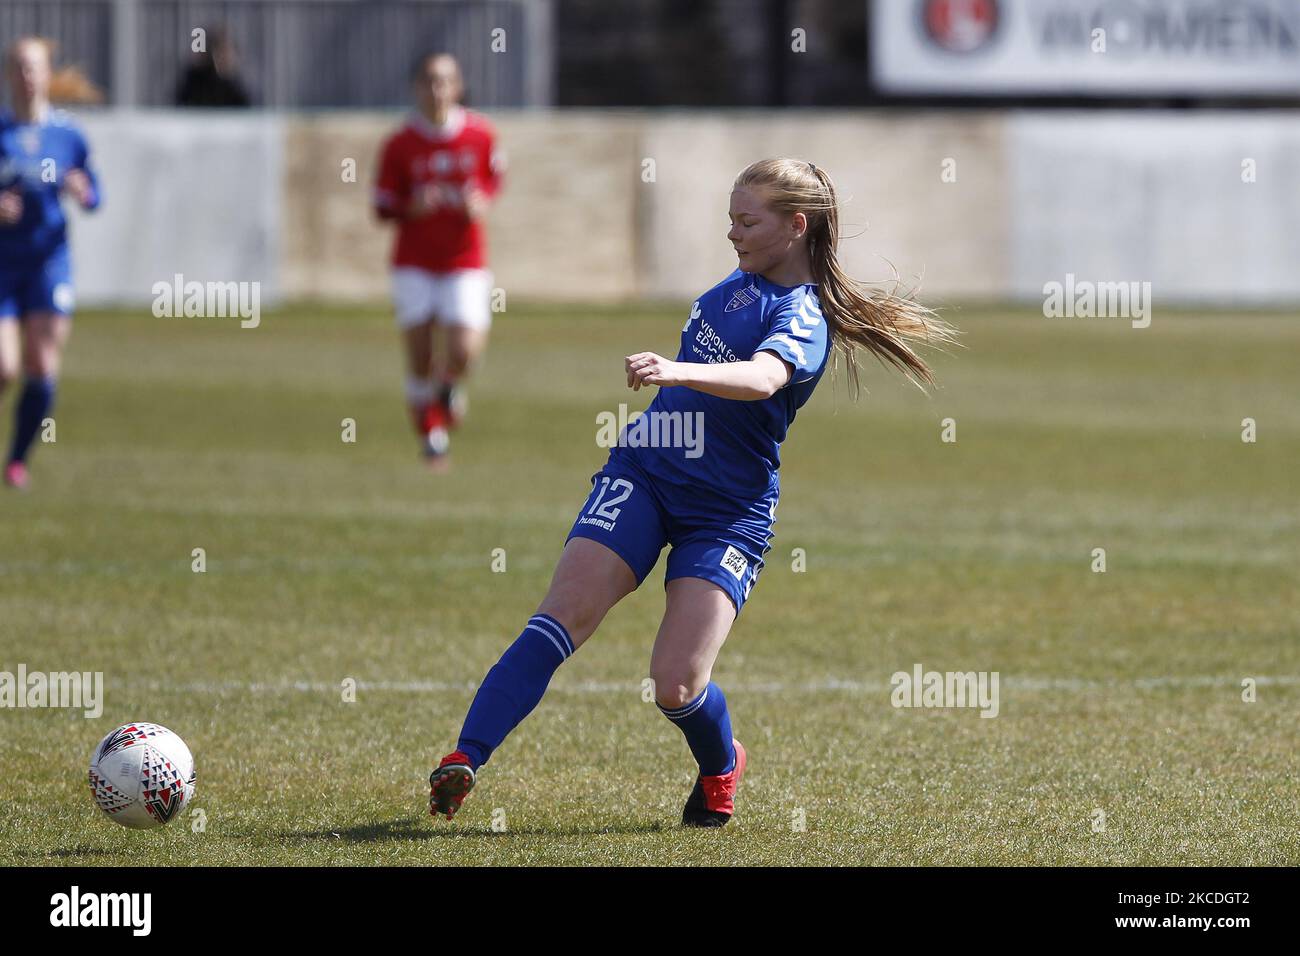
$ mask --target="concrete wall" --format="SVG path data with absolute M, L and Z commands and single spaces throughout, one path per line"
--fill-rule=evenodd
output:
M 639 265 L 645 293 L 688 298 L 698 294 L 734 268 L 735 261 L 726 238 L 728 193 L 736 173 L 756 158 L 784 155 L 806 158 L 830 172 L 841 200 L 841 228 L 846 237 L 839 252 L 850 273 L 869 279 L 891 276 L 890 261 L 908 286 L 921 278 L 928 296 L 1002 295 L 1009 266 L 1009 197 L 1002 152 L 1002 120 L 988 115 L 927 114 L 913 119 L 880 113 L 796 113 L 784 114 L 737 114 L 723 122 L 711 115 L 660 116 L 643 125 L 643 155 L 656 158 L 658 182 L 641 190 L 645 206 L 643 252 Z M 940 181 L 943 159 L 956 158 L 956 182 Z
M 260 281 L 264 299 L 272 301 L 282 290 L 281 256 L 282 214 L 290 205 L 284 198 L 284 123 L 268 114 L 217 116 L 196 122 L 192 114 L 118 111 L 77 117 L 91 146 L 91 159 L 101 178 L 103 206 L 93 214 L 72 213 L 70 226 L 77 294 L 82 303 L 122 304 L 151 301 L 154 282 L 169 281 L 175 273 L 202 280 Z
M 832 173 L 843 203 L 841 256 L 854 275 L 887 279 L 892 262 L 908 286 L 919 278 L 927 301 L 950 302 L 967 297 L 1042 299 L 1042 285 L 1070 273 L 1094 281 L 1147 280 L 1165 301 L 1299 302 L 1300 293 L 1300 118 L 1289 115 L 1056 113 L 704 112 L 512 111 L 492 114 L 510 161 L 506 188 L 489 221 L 494 280 L 512 297 L 601 302 L 694 296 L 734 268 L 726 233 L 727 194 L 735 173 L 755 157 L 786 154 L 809 158 Z M 401 119 L 399 113 L 247 114 L 214 117 L 164 112 L 107 113 L 83 119 L 105 179 L 106 205 L 99 215 L 77 219 L 74 246 L 82 301 L 148 301 L 150 285 L 182 271 L 189 280 L 260 280 L 264 299 L 384 300 L 387 296 L 387 255 L 392 230 L 372 218 L 369 203 L 378 146 Z M 1256 182 L 1241 182 L 1244 158 L 1256 161 Z
M 1152 282 L 1152 294 L 1159 300 L 1223 303 L 1300 301 L 1300 118 L 1292 114 L 1057 114 L 1011 117 L 1005 128 L 1009 177 L 1014 184 L 1008 291 L 1014 297 L 1038 298 L 1046 277 L 1061 280 L 1067 272 L 1092 280 Z
M 727 240 L 727 197 L 735 174 L 756 156 L 807 155 L 832 172 L 844 200 L 843 226 L 858 237 L 843 244 L 844 260 L 860 275 L 886 277 L 890 259 L 908 282 L 923 273 L 930 294 L 1002 295 L 1008 270 L 1008 199 L 1002 174 L 1001 121 L 991 117 L 934 116 L 910 120 L 829 113 L 792 116 L 776 122 L 764 114 L 620 113 L 518 113 L 493 115 L 510 161 L 506 188 L 490 219 L 491 260 L 497 284 L 519 296 L 594 301 L 692 297 L 735 268 Z M 391 118 L 332 116 L 292 121 L 287 130 L 284 241 L 285 295 L 371 298 L 384 294 L 382 267 L 388 232 L 371 226 L 356 190 L 339 184 L 339 157 L 359 156 L 363 186 L 373 178 L 374 153 Z M 941 160 L 962 156 L 957 183 L 940 183 Z

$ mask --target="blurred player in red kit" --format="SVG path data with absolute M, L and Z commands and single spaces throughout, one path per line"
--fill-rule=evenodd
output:
M 437 53 L 422 56 L 411 73 L 417 108 L 382 148 L 373 202 L 379 218 L 398 223 L 392 255 L 392 297 L 407 356 L 406 397 L 429 464 L 437 471 L 446 468 L 450 430 L 458 424 L 465 410 L 462 382 L 485 347 L 491 322 L 491 277 L 487 269 L 484 217 L 501 184 L 505 161 L 495 142 L 495 131 L 486 118 L 461 106 L 464 85 L 459 65 L 451 54 Z

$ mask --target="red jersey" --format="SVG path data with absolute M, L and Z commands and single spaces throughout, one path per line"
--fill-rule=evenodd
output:
M 404 127 L 386 141 L 382 150 L 374 197 L 375 208 L 381 217 L 399 220 L 391 259 L 393 266 L 411 266 L 434 272 L 486 267 L 486 243 L 482 222 L 471 220 L 465 209 L 465 195 L 472 186 L 493 197 L 500 188 L 504 163 L 495 146 L 495 131 L 484 116 L 457 107 L 440 128 L 418 113 L 411 116 Z M 415 219 L 405 217 L 418 190 L 430 190 L 435 204 L 432 211 Z

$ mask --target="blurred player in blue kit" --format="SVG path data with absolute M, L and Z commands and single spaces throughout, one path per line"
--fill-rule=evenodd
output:
M 52 46 L 42 38 L 28 37 L 17 40 L 6 50 L 4 68 L 12 110 L 0 112 L 0 393 L 23 372 L 23 387 L 15 407 L 14 428 L 4 472 L 5 484 L 21 489 L 28 486 L 27 458 L 36 437 L 53 407 L 62 351 L 69 337 L 74 299 L 65 217 L 59 199 L 65 194 L 87 211 L 100 205 L 99 185 L 89 164 L 87 141 L 65 113 L 51 109 L 49 95 L 52 72 Z
M 665 573 L 666 609 L 651 653 L 650 672 L 659 708 L 682 732 L 699 769 L 681 816 L 685 826 L 721 827 L 730 820 L 748 755 L 733 735 L 726 697 L 712 678 L 713 665 L 764 564 L 779 496 L 779 449 L 799 408 L 808 401 L 822 376 L 831 350 L 838 348 L 856 385 L 858 355 L 868 352 L 920 382 L 933 382 L 931 372 L 911 344 L 951 342 L 955 331 L 912 300 L 849 279 L 838 263 L 839 211 L 834 186 L 825 171 L 799 159 L 772 159 L 754 163 L 738 174 L 730 196 L 730 239 L 739 268 L 692 304 L 675 361 L 649 351 L 625 357 L 628 387 L 659 386 L 644 418 L 624 428 L 570 533 L 546 596 L 521 634 L 485 676 L 468 711 L 455 751 L 443 758 L 430 777 L 430 812 L 451 819 L 476 781 L 478 770 L 515 726 L 537 706 L 555 670 L 591 636 L 608 611 L 647 577 L 665 546 L 670 546 Z M 684 433 L 686 415 L 702 425 L 702 443 L 649 440 Z

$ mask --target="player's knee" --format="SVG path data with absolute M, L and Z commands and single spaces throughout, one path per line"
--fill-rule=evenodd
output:
M 449 349 L 447 361 L 449 374 L 452 378 L 460 378 L 467 372 L 471 365 L 474 357 L 470 349 L 463 346 L 454 346 Z
M 37 350 L 24 355 L 23 368 L 23 374 L 28 378 L 57 378 L 59 370 L 59 363 L 56 355 L 44 350 Z
M 652 667 L 651 676 L 654 686 L 657 705 L 666 710 L 675 710 L 686 706 L 698 697 L 701 688 L 696 686 L 699 682 L 695 676 L 672 669 L 659 670 Z
M 603 617 L 604 609 L 600 607 L 588 596 L 571 592 L 549 593 L 539 607 L 538 613 L 546 614 L 560 622 L 575 643 L 580 642 L 592 633 Z
M 449 366 L 458 374 L 463 374 L 472 370 L 476 365 L 487 344 L 487 335 L 477 330 L 465 330 L 457 334 L 449 335 L 447 352 Z

